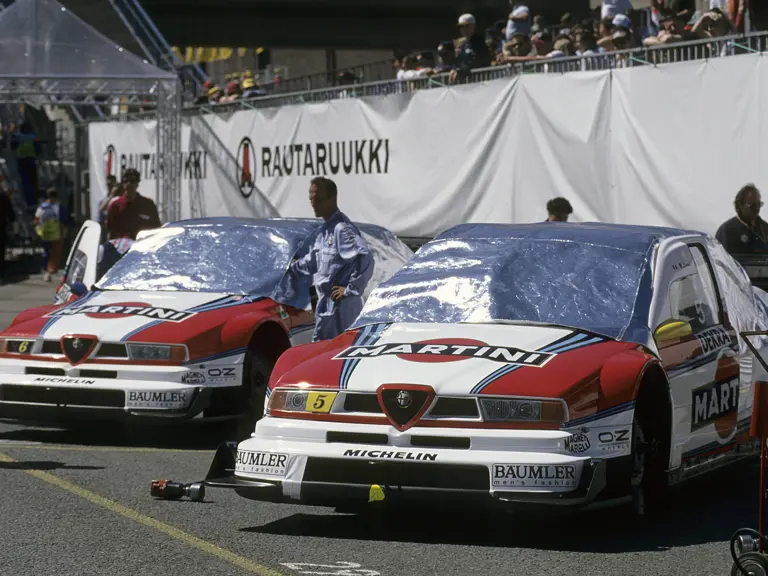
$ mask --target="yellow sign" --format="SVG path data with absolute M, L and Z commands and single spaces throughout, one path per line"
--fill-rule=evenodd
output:
M 377 501 L 385 501 L 385 496 L 384 492 L 379 485 L 372 485 L 369 492 L 369 503 Z
M 186 64 L 195 63 L 210 63 L 222 61 L 226 61 L 232 58 L 236 51 L 240 58 L 245 57 L 248 52 L 249 48 L 213 47 L 196 47 L 188 46 L 186 47 L 172 47 L 172 50 L 177 57 Z M 264 48 L 257 48 L 252 51 L 257 56 L 263 52 Z
M 313 413 L 329 413 L 332 407 L 334 400 L 338 393 L 335 392 L 310 392 L 307 397 L 306 411 Z
M 23 341 L 19 343 L 18 352 L 22 354 L 23 354 L 27 352 L 29 347 L 31 343 L 28 341 Z

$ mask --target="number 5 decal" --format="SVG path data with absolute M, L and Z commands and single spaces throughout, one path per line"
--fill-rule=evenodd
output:
M 334 392 L 309 392 L 307 399 L 307 406 L 306 411 L 314 413 L 329 413 L 332 407 L 334 400 L 338 393 Z

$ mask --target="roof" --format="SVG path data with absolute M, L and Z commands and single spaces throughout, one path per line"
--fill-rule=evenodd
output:
M 453 227 L 436 237 L 434 241 L 453 239 L 457 240 L 482 239 L 520 239 L 566 241 L 597 246 L 622 249 L 635 252 L 645 252 L 658 242 L 670 238 L 684 236 L 706 236 L 700 232 L 674 228 L 600 223 L 573 223 L 546 222 L 531 224 L 464 224 Z
M 282 229 L 292 229 L 311 230 L 323 223 L 321 218 L 254 218 L 232 217 L 208 217 L 206 218 L 188 219 L 165 224 L 165 226 L 186 226 L 213 225 L 267 226 Z M 384 231 L 393 236 L 395 236 L 384 227 L 368 223 L 352 222 L 359 228 L 364 231 Z
M 174 74 L 160 69 L 116 44 L 55 0 L 18 0 L 0 13 L 0 77 L 38 79 L 92 79 L 177 80 Z

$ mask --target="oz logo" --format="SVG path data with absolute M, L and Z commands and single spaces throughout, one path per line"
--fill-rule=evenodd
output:
M 239 144 L 237 156 L 237 172 L 236 176 L 239 189 L 243 197 L 248 198 L 253 193 L 255 186 L 256 162 L 256 157 L 253 144 L 249 137 L 244 137 Z
M 118 157 L 117 152 L 114 146 L 110 144 L 106 148 L 104 156 L 105 175 L 106 177 L 113 176 L 118 179 Z

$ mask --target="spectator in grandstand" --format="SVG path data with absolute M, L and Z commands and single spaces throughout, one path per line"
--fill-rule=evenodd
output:
M 644 46 L 649 47 L 686 41 L 695 40 L 700 37 L 685 28 L 690 15 L 688 11 L 683 11 L 675 12 L 670 10 L 661 16 L 660 21 L 661 31 L 655 36 L 650 36 L 643 41 Z
M 633 9 L 631 0 L 603 0 L 601 7 L 601 19 L 604 20 L 608 18 L 613 18 L 619 14 L 626 14 Z
M 441 74 L 450 72 L 454 68 L 456 60 L 456 52 L 452 41 L 442 41 L 437 49 L 438 58 L 438 62 L 433 71 L 434 73 Z
M 109 205 L 107 219 L 108 239 L 125 238 L 136 239 L 137 234 L 141 231 L 160 227 L 161 223 L 155 203 L 150 199 L 138 193 L 138 186 L 140 182 L 140 175 L 137 169 L 130 168 L 125 170 L 123 178 L 124 193 Z
M 208 102 L 211 104 L 215 104 L 220 102 L 222 97 L 222 91 L 220 87 L 215 85 L 209 89 L 208 94 Z
M 558 35 L 571 35 L 575 24 L 572 14 L 566 12 L 561 18 L 560 22 L 560 26 L 558 31 Z
M 598 37 L 598 45 L 606 50 L 614 50 L 613 35 L 614 31 L 613 18 L 605 18 L 600 21 Z
M 258 97 L 267 95 L 267 92 L 260 87 L 255 80 L 252 71 L 246 70 L 243 76 L 242 86 L 244 99 Z
M 504 47 L 504 51 L 503 55 L 498 62 L 502 64 L 516 64 L 536 60 L 539 56 L 528 37 L 521 33 L 513 35 L 512 40 L 506 43 Z
M 241 97 L 242 93 L 239 82 L 230 80 L 226 88 L 226 95 L 221 97 L 220 102 L 222 103 L 229 102 L 233 102 Z
M 552 35 L 549 30 L 544 30 L 532 36 L 532 42 L 534 50 L 538 56 L 545 56 L 552 52 L 554 48 L 554 43 Z
M 4 283 L 5 279 L 5 261 L 9 229 L 16 219 L 12 204 L 8 194 L 5 190 L 0 190 L 0 285 Z
M 56 188 L 49 188 L 46 192 L 46 200 L 37 209 L 34 219 L 35 228 L 43 249 L 42 262 L 44 280 L 50 282 L 53 275 L 58 272 L 65 233 L 64 226 L 68 215 L 58 202 L 58 194 Z
M 567 222 L 569 217 L 573 212 L 572 206 L 567 199 L 560 197 L 549 200 L 546 206 L 548 214 L 547 222 Z
M 695 17 L 691 32 L 700 38 L 711 38 L 727 36 L 735 32 L 733 25 L 725 14 L 719 9 L 715 8 L 708 11 Z
M 516 34 L 521 33 L 530 38 L 532 25 L 530 11 L 527 5 L 521 0 L 510 0 L 510 5 L 512 9 L 507 21 L 505 37 L 507 42 L 511 41 L 512 37 Z
M 768 224 L 759 215 L 763 203 L 761 199 L 761 195 L 754 183 L 748 183 L 739 190 L 734 200 L 734 205 L 736 216 L 723 223 L 717 231 L 716 238 L 730 254 L 748 254 L 758 252 L 768 252 Z
M 730 0 L 729 11 L 730 19 L 735 30 L 740 33 L 745 32 L 746 15 L 750 14 L 750 0 Z M 765 0 L 757 0 L 756 5 L 765 4 Z
M 485 44 L 483 36 L 476 32 L 476 20 L 472 14 L 462 14 L 457 22 L 465 41 L 458 49 L 455 68 L 451 73 L 451 82 L 463 81 L 469 78 L 472 69 L 485 68 L 491 66 L 491 59 Z
M 553 52 L 557 52 L 562 53 L 563 56 L 568 57 L 574 56 L 576 50 L 573 41 L 570 36 L 566 35 L 561 35 L 555 40 Z
M 313 278 L 318 297 L 315 313 L 316 323 L 312 341 L 332 339 L 348 328 L 362 309 L 362 296 L 374 271 L 374 260 L 366 242 L 355 225 L 339 210 L 337 202 L 337 186 L 332 180 L 322 177 L 311 179 L 309 198 L 314 214 L 325 221 L 305 256 L 292 262 L 288 268 L 287 280 L 293 284 L 300 280 Z
M 491 27 L 486 29 L 485 34 L 485 41 L 492 61 L 495 61 L 498 55 L 502 54 L 504 42 L 502 33 L 493 27 Z
M 602 47 L 598 46 L 597 41 L 592 31 L 588 29 L 583 29 L 576 32 L 574 39 L 575 40 L 574 47 L 575 47 L 577 56 L 587 56 L 607 52 Z

